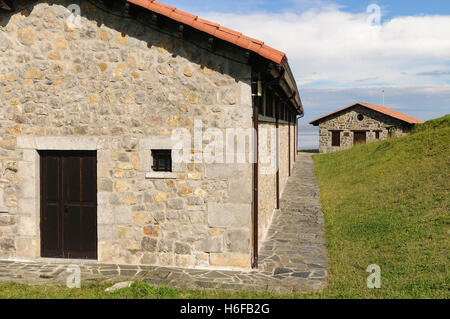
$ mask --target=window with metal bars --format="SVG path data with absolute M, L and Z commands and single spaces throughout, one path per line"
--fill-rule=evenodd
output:
M 152 169 L 154 170 L 152 171 L 169 172 L 173 171 L 172 170 L 172 165 L 171 150 L 152 150 L 153 164 Z

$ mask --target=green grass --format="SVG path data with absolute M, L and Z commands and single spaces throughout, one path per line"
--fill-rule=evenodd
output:
M 358 146 L 339 153 L 314 155 L 315 168 L 319 183 L 326 226 L 326 239 L 331 262 L 329 286 L 323 293 L 308 295 L 277 295 L 268 293 L 215 291 L 209 290 L 185 290 L 152 287 L 142 282 L 137 282 L 131 287 L 112 293 L 103 290 L 112 284 L 92 284 L 80 289 L 71 289 L 55 286 L 32 286 L 10 283 L 0 285 L 0 298 L 184 298 L 188 299 L 207 298 L 420 298 L 449 298 L 449 237 L 450 233 L 449 202 L 450 133 L 449 116 L 417 126 L 412 134 L 406 137 Z M 381 267 L 382 289 L 367 289 L 366 284 L 366 267 L 374 263 Z
M 280 298 L 283 296 L 267 293 L 248 292 L 244 291 L 240 292 L 207 290 L 184 290 L 165 287 L 154 287 L 140 281 L 137 281 L 130 287 L 118 290 L 114 292 L 105 292 L 106 288 L 112 286 L 112 283 L 105 284 L 92 284 L 84 286 L 80 289 L 72 289 L 62 286 L 45 286 L 29 285 L 13 283 L 0 284 L 0 299 L 233 299 L 254 299 L 258 298 L 265 299 L 273 299 Z
M 434 119 L 426 122 L 422 124 L 418 125 L 415 126 L 413 132 L 415 133 L 419 132 L 436 128 L 448 127 L 450 124 L 450 114 L 449 114 L 440 118 Z
M 354 147 L 348 150 L 331 154 L 314 156 L 316 174 L 319 182 L 322 203 L 326 225 L 326 239 L 331 260 L 330 278 L 332 282 L 325 294 L 330 297 L 385 298 L 448 298 L 450 284 L 448 267 L 449 263 L 449 242 L 450 152 L 450 132 L 449 121 L 450 115 L 418 126 L 410 136 Z M 370 264 L 378 264 L 382 269 L 382 288 L 375 290 L 365 288 L 366 268 Z

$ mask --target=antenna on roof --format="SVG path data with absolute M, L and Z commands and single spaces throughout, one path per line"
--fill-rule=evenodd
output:
M 385 104 L 385 91 L 383 88 L 382 93 L 382 105 L 384 108 Z

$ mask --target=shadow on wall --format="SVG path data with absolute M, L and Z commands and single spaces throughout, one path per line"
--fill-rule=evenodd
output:
M 127 36 L 133 38 L 146 42 L 148 48 L 155 46 L 166 51 L 171 52 L 174 58 L 179 56 L 188 60 L 198 65 L 203 69 L 209 69 L 219 73 L 228 75 L 237 82 L 242 77 L 238 68 L 231 70 L 225 62 L 227 58 L 221 58 L 219 53 L 221 45 L 228 45 L 215 40 L 215 50 L 210 49 L 207 45 L 201 45 L 208 42 L 201 33 L 192 32 L 185 36 L 177 38 L 174 34 L 179 34 L 178 25 L 171 20 L 165 17 L 159 17 L 153 26 L 149 21 L 155 21 L 152 12 L 143 8 L 137 7 L 133 7 L 133 11 L 127 16 L 124 9 L 124 2 L 120 1 L 113 1 L 108 9 L 98 1 L 90 0 L 80 1 L 80 14 L 81 18 L 85 18 L 92 22 L 96 23 L 98 27 L 104 26 L 119 32 L 125 37 Z M 12 12 L 0 10 L 0 26 L 5 27 L 10 23 L 17 23 L 11 21 L 11 16 L 20 12 L 23 16 L 28 17 L 35 6 L 41 3 L 48 3 L 50 6 L 55 5 L 60 5 L 66 8 L 74 4 L 74 0 L 38 1 L 34 1 L 16 0 L 14 3 L 16 11 Z M 233 51 L 229 58 L 239 63 L 248 64 L 244 54 L 239 54 L 240 50 L 236 48 L 236 55 Z M 82 25 L 79 30 L 81 36 L 89 34 L 92 30 L 90 24 Z M 205 59 L 198 49 L 203 50 L 216 55 L 218 60 Z M 153 38 L 155 32 L 160 33 L 161 37 Z M 111 14 L 116 17 L 112 23 Z M 183 41 L 184 45 L 180 45 L 179 41 Z M 69 17 L 69 11 L 67 11 L 67 17 Z M 20 21 L 16 22 L 20 25 Z

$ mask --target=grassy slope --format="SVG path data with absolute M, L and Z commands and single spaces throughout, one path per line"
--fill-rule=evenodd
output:
M 331 297 L 377 297 L 448 298 L 450 285 L 448 268 L 449 262 L 449 208 L 450 129 L 449 124 L 450 116 L 419 125 L 414 134 L 404 137 L 355 147 L 338 153 L 314 156 L 316 172 L 319 181 L 322 203 L 326 221 L 326 238 L 331 260 L 331 285 L 326 294 Z M 370 264 L 379 264 L 382 272 L 382 289 L 372 290 L 365 287 L 366 267 Z
M 13 284 L 0 284 L 0 298 L 281 298 L 449 298 L 449 216 L 450 115 L 445 118 L 429 122 L 418 127 L 415 133 L 409 136 L 355 147 L 338 153 L 314 156 L 326 222 L 326 238 L 331 260 L 330 286 L 321 294 L 283 296 L 265 293 L 212 291 L 208 290 L 180 290 L 168 288 L 154 288 L 139 282 L 130 287 L 114 293 L 107 293 L 103 290 L 112 284 L 92 285 L 79 289 L 69 289 L 62 287 L 32 286 Z M 365 271 L 367 266 L 374 263 L 382 267 L 382 289 L 368 289 L 365 284 L 368 275 Z

